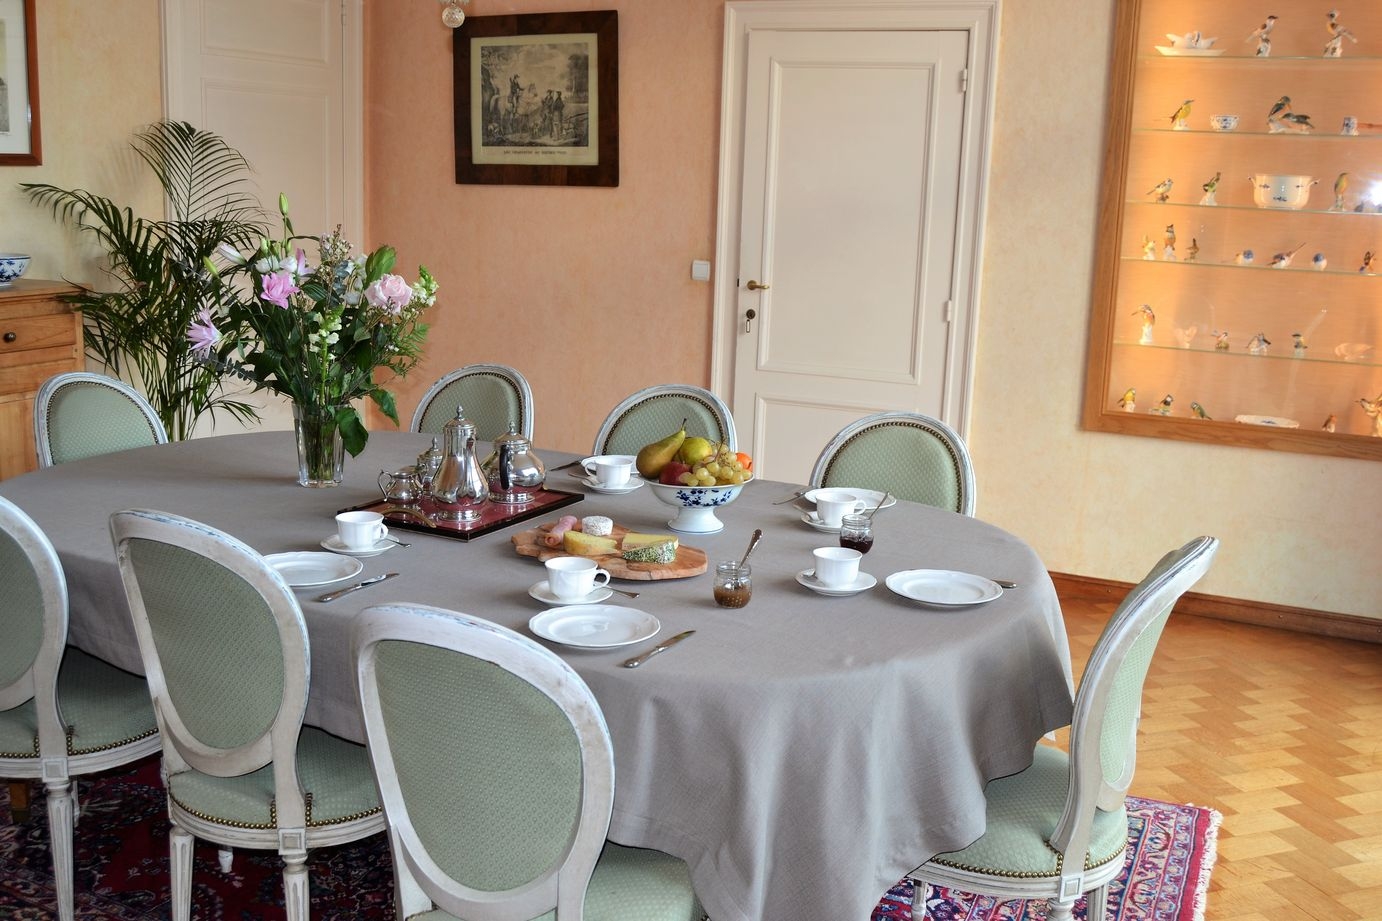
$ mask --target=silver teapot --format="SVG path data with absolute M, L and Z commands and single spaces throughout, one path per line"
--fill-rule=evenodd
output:
M 475 452 L 476 428 L 473 422 L 464 418 L 463 408 L 458 405 L 456 417 L 445 424 L 443 431 L 444 453 L 441 465 L 427 491 L 435 506 L 435 518 L 447 521 L 476 521 L 480 516 L 480 509 L 486 501 L 488 492 L 487 483 Z
M 529 440 L 519 433 L 516 425 L 511 425 L 510 430 L 493 442 L 493 450 L 481 467 L 487 480 L 489 499 L 497 503 L 520 504 L 533 501 L 536 490 L 542 486 L 545 480 L 545 466 L 533 451 Z

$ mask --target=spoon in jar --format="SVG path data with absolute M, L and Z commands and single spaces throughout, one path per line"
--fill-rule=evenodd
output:
M 755 529 L 745 552 L 739 563 L 740 569 L 745 565 L 761 539 L 763 533 L 761 529 Z

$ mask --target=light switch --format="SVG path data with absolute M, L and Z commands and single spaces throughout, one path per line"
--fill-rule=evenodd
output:
M 706 281 L 710 280 L 711 268 L 711 263 L 706 260 L 693 260 L 691 267 L 691 279 L 698 281 Z

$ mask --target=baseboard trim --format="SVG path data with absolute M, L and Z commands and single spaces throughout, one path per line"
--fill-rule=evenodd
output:
M 1283 605 L 1189 592 L 1184 595 L 1176 607 L 1180 613 L 1259 626 L 1270 627 L 1321 636 L 1382 644 L 1382 619 L 1313 610 Z M 1083 576 L 1051 572 L 1051 577 L 1059 597 L 1089 601 L 1120 601 L 1133 586 L 1129 583 Z

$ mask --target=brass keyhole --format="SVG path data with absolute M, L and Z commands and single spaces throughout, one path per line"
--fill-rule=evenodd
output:
M 749 308 L 745 314 L 745 334 L 749 333 L 751 330 L 751 323 L 757 315 L 756 310 Z

